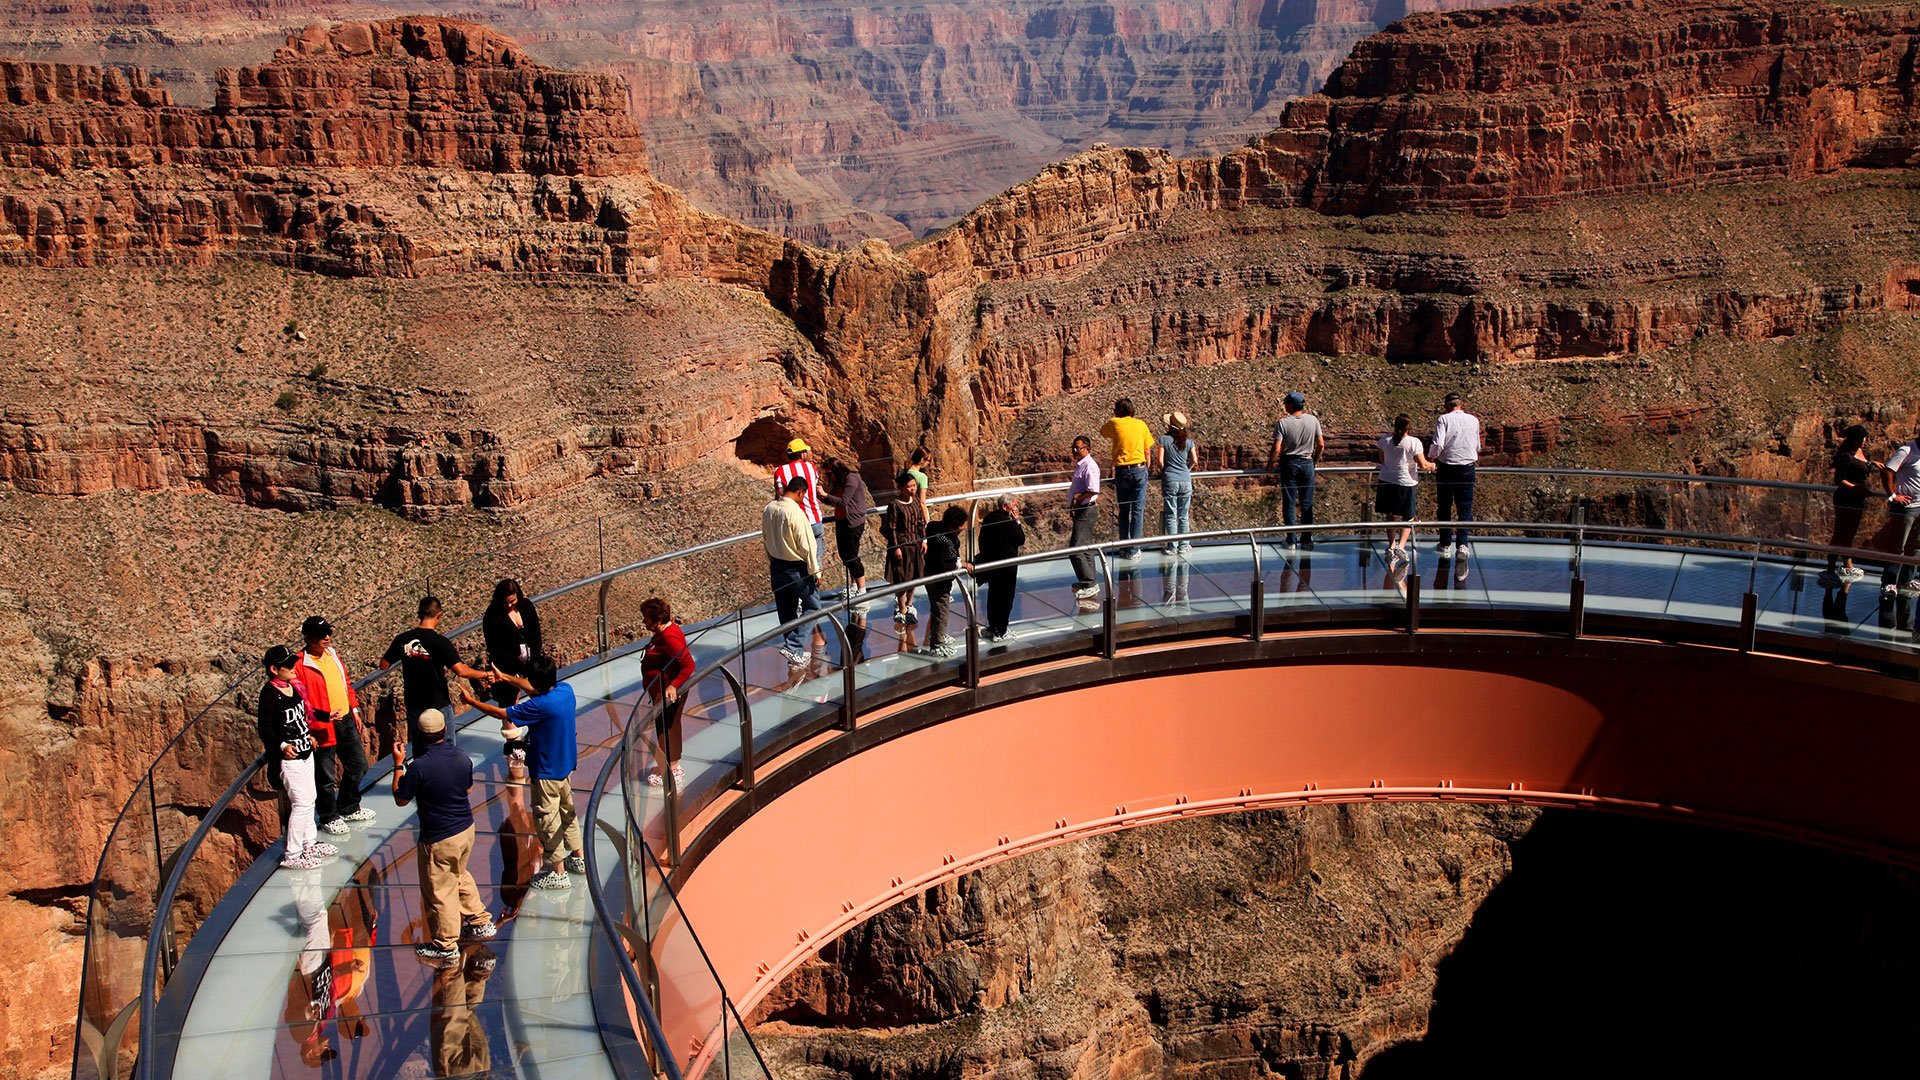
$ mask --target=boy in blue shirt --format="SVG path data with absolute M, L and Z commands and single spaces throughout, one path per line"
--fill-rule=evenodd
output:
M 572 686 L 558 682 L 556 667 L 551 657 L 542 654 L 529 660 L 524 677 L 495 672 L 499 680 L 518 687 L 529 696 L 507 708 L 478 699 L 463 688 L 462 699 L 468 705 L 505 722 L 501 731 L 508 738 L 527 740 L 527 762 L 534 791 L 533 813 L 547 868 L 533 878 L 529 886 L 541 889 L 570 889 L 569 873 L 585 873 L 582 834 L 574 804 L 571 775 L 577 763 L 576 701 Z

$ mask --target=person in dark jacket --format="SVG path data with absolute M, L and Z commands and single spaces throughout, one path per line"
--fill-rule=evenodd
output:
M 677 787 L 685 779 L 681 766 L 682 732 L 680 724 L 682 689 L 694 671 L 695 665 L 682 630 L 673 618 L 670 604 L 662 597 L 650 597 L 641 604 L 641 614 L 645 627 L 652 634 L 642 658 L 643 688 L 652 702 L 659 706 L 656 716 L 656 744 L 660 758 L 670 769 Z M 662 786 L 662 770 L 657 766 L 647 777 L 651 786 Z
M 993 509 L 984 515 L 979 530 L 977 560 L 980 568 L 975 574 L 986 590 L 987 639 L 992 642 L 1002 642 L 1010 637 L 1010 620 L 1017 589 L 1018 565 L 994 566 L 1020 556 L 1025 542 L 1025 531 L 1019 520 L 1019 505 L 1016 496 L 1001 495 Z
M 299 660 L 290 648 L 279 644 L 266 651 L 262 661 L 269 677 L 260 692 L 256 712 L 257 730 L 267 757 L 265 767 L 275 786 L 284 790 L 290 807 L 286 825 L 286 844 L 280 866 L 290 869 L 313 869 L 339 854 L 337 848 L 319 841 L 315 817 L 317 789 L 314 767 L 314 743 L 308 723 L 308 711 L 296 671 Z
M 848 575 L 850 607 L 858 612 L 866 610 L 867 604 L 858 598 L 867 588 L 867 573 L 861 553 L 861 543 L 865 533 L 871 505 L 870 493 L 861 475 L 842 461 L 834 461 L 829 472 L 828 490 L 821 493 L 820 500 L 836 511 L 835 528 L 836 549 Z
M 496 584 L 491 602 L 483 614 L 482 631 L 488 662 L 502 673 L 524 678 L 531 658 L 542 653 L 541 623 L 533 602 L 525 596 L 517 579 L 506 578 Z M 519 693 L 517 684 L 501 679 L 492 685 L 490 699 L 503 707 L 515 703 Z
M 417 719 L 423 747 L 410 766 L 405 759 L 406 746 L 395 742 L 392 796 L 397 807 L 419 800 L 416 855 L 426 929 L 431 938 L 415 946 L 419 958 L 438 965 L 459 958 L 459 940 L 487 940 L 496 935 L 494 921 L 482 902 L 468 865 L 476 833 L 469 795 L 474 780 L 471 759 L 445 740 L 446 720 L 443 712 L 429 709 Z
M 948 507 L 926 539 L 925 573 L 929 576 L 948 573 L 961 568 L 971 571 L 972 565 L 961 558 L 961 540 L 969 520 L 969 512 L 965 507 L 954 505 Z M 928 585 L 929 612 L 926 653 L 943 658 L 955 655 L 957 648 L 945 632 L 955 579 L 950 577 Z

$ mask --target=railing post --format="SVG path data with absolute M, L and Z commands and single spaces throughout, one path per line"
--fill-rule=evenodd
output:
M 1248 535 L 1252 557 L 1253 575 L 1251 585 L 1250 608 L 1250 636 L 1253 641 L 1261 641 L 1264 637 L 1265 607 L 1265 594 L 1262 561 L 1259 542 L 1256 534 L 1250 531 Z
M 663 822 L 669 866 L 678 866 L 680 861 L 680 843 L 678 813 L 678 788 L 671 764 L 666 759 L 666 747 L 662 745 L 657 748 L 657 767 L 661 770 L 663 805 Z
M 1739 649 L 1743 652 L 1753 652 L 1757 642 L 1757 621 L 1758 599 L 1757 594 L 1750 589 L 1742 597 Z
M 596 627 L 596 638 L 598 653 L 603 657 L 610 649 L 609 602 L 610 591 L 613 583 L 611 578 L 601 582 L 598 588 Z
M 976 584 L 971 574 L 962 574 L 956 581 L 967 608 L 966 645 L 963 685 L 969 690 L 977 688 L 979 684 L 980 635 L 978 614 L 976 608 Z
M 1116 583 L 1111 560 L 1104 548 L 1095 552 L 1100 559 L 1101 571 L 1105 586 L 1102 602 L 1102 619 L 1100 652 L 1103 659 L 1113 660 L 1117 649 L 1117 606 Z
M 856 712 L 855 696 L 856 688 L 856 670 L 850 636 L 846 632 L 844 627 L 831 611 L 822 611 L 821 615 L 834 629 L 841 648 L 842 698 L 840 705 L 841 730 L 854 731 Z
M 1419 632 L 1419 619 L 1420 607 L 1419 600 L 1421 580 L 1417 574 L 1409 572 L 1406 578 L 1405 612 L 1406 624 L 1406 631 L 1410 636 Z
M 150 767 L 147 773 L 147 787 L 149 798 L 150 820 L 154 844 L 154 859 L 156 867 L 155 888 L 156 907 L 152 932 L 162 935 L 163 948 L 161 952 L 163 976 L 170 978 L 176 958 L 174 954 L 175 936 L 171 910 L 160 910 L 159 903 L 165 889 L 167 874 L 167 860 L 162 850 L 158 819 L 155 771 Z M 147 1021 L 143 1008 L 142 1024 Z
M 1584 605 L 1586 589 L 1584 579 L 1576 575 L 1570 580 L 1569 617 L 1569 636 L 1574 639 L 1582 638 L 1584 631 Z
M 736 710 L 738 714 L 741 740 L 741 778 L 737 786 L 744 791 L 750 791 L 754 785 L 754 775 L 756 766 L 750 706 L 742 683 L 730 670 L 722 666 L 719 670 L 735 700 Z

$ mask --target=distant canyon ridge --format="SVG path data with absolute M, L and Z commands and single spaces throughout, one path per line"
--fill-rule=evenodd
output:
M 1359 42 L 1317 94 L 1241 107 L 1259 134 L 1198 120 L 1177 154 L 1130 134 L 1038 167 L 1094 130 L 1064 127 L 988 199 L 943 188 L 914 226 L 964 216 L 911 244 L 906 224 L 840 251 L 808 241 L 773 200 L 730 218 L 700 188 L 748 174 L 683 156 L 635 98 L 709 103 L 725 67 L 585 54 L 611 38 L 530 28 L 525 44 L 484 25 L 352 5 L 29 2 L 1 16 L 0 151 L 0 765 L 0 815 L 23 840 L 1 850 L 0 1076 L 57 1074 L 69 1057 L 79 947 L 73 931 L 107 827 L 157 748 L 307 611 L 342 612 L 463 556 L 526 538 L 511 567 L 535 591 L 587 574 L 565 538 L 620 562 L 751 527 L 771 456 L 795 433 L 834 457 L 884 460 L 931 448 L 944 486 L 994 471 L 1052 467 L 1122 391 L 1153 415 L 1178 406 L 1198 418 L 1207 466 L 1257 464 L 1279 392 L 1306 387 L 1342 461 L 1360 461 L 1386 418 L 1462 388 L 1489 425 L 1488 462 L 1663 469 L 1822 480 L 1832 428 L 1864 418 L 1879 447 L 1911 435 L 1920 406 L 1911 360 L 1920 349 L 1920 5 L 1779 0 L 1573 0 L 1413 15 Z M 772 29 L 811 11 L 855 41 L 921 40 L 846 9 L 768 3 L 729 54 L 785 70 L 810 64 Z M 928 22 L 916 35 L 981 34 L 1110 57 L 1127 5 L 1085 8 L 1087 28 L 1039 33 L 1054 7 L 1031 9 L 1029 38 L 991 21 Z M 832 118 L 832 102 L 792 89 L 736 122 L 745 156 L 806 130 L 778 116 Z M 1265 34 L 1295 7 L 1170 3 L 1136 11 Z M 182 835 L 253 735 L 236 709 L 215 762 L 179 782 Z M 810 68 L 824 86 L 900 85 L 894 113 L 911 118 L 913 92 L 868 59 Z M 1006 105 L 939 120 L 1020 143 L 1029 114 Z M 439 578 L 455 619 L 471 618 L 488 582 Z M 513 4 L 514 18 L 611 19 L 609 7 Z M 1116 116 L 1173 116 L 1134 79 Z M 673 26 L 664 2 L 619 16 L 637 25 Z M 404 614 L 346 646 L 362 662 Z M 936 145 L 966 146 L 901 118 L 887 121 Z M 916 174 L 897 156 L 872 173 L 903 184 Z M 999 176 L 967 164 L 966 182 L 997 189 Z
M 707 209 L 762 229 L 822 246 L 848 247 L 872 236 L 899 243 L 948 223 L 1048 164 L 1099 143 L 1217 154 L 1275 126 L 1284 102 L 1316 90 L 1357 40 L 1412 12 L 1491 6 L 1488 0 L 1061 0 L 723 0 L 699 4 L 650 0 L 24 0 L 0 10 L 0 56 L 134 67 L 158 73 L 182 104 L 211 104 L 217 68 L 252 62 L 308 23 L 432 13 L 482 22 L 516 40 L 543 64 L 620 75 L 658 176 Z

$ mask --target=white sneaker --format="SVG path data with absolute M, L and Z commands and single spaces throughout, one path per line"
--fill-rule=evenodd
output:
M 778 652 L 780 656 L 787 662 L 790 667 L 803 667 L 810 661 L 810 653 L 805 651 L 798 651 L 782 647 Z
M 316 855 L 321 858 L 330 858 L 338 856 L 341 852 L 337 847 L 328 843 L 316 841 L 308 846 L 305 851 Z
M 1889 583 L 1883 585 L 1881 592 L 1883 599 L 1896 599 L 1899 594 L 1899 589 L 1897 585 Z
M 1446 559 L 1452 558 L 1456 552 L 1455 545 L 1448 543 L 1439 546 L 1436 550 L 1437 558 Z
M 291 870 L 309 870 L 317 868 L 325 863 L 326 859 L 309 850 L 285 856 L 278 864 L 280 868 Z
M 376 813 L 371 809 L 363 806 L 351 813 L 343 816 L 343 820 L 352 823 L 371 822 L 376 820 Z
M 1855 565 L 1842 571 L 1841 576 L 1842 580 L 1851 582 L 1861 580 L 1866 577 L 1866 572 Z
M 351 831 L 347 824 L 338 817 L 318 824 L 318 831 L 332 835 L 346 835 Z
M 1470 556 L 1472 550 L 1469 544 L 1459 544 L 1454 552 L 1455 557 L 1464 559 Z
M 1098 590 L 1096 586 L 1088 585 L 1090 586 L 1076 587 L 1074 590 L 1075 597 L 1081 599 L 1090 599 L 1098 596 Z

